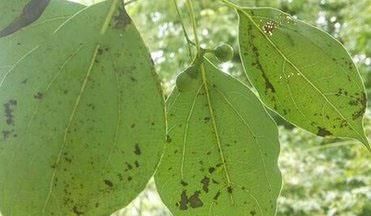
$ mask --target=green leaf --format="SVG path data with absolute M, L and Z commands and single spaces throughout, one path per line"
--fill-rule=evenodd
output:
M 251 82 L 255 87 L 264 103 L 283 117 L 294 124 L 320 136 L 331 136 L 356 138 L 368 147 L 368 142 L 363 129 L 363 118 L 367 101 L 364 87 L 360 76 L 350 56 L 341 44 L 328 34 L 314 27 L 296 19 L 287 14 L 273 8 L 258 8 L 254 9 L 242 8 L 237 8 L 240 19 L 239 32 L 240 52 L 246 72 Z
M 50 0 L 16 0 L 12 1 L 4 0 L 0 0 L 0 7 L 2 11 L 2 18 L 0 22 L 0 37 L 3 37 L 13 33 L 26 26 L 32 23 L 39 18 L 45 9 L 49 5 Z
M 0 0 L 0 6 L 2 13 L 2 15 L 0 21 L 0 29 L 2 29 L 4 28 L 20 14 L 21 14 L 22 10 L 29 0 L 15 0 L 11 1 L 5 0 Z
M 47 40 L 59 26 L 80 10 L 84 8 L 84 6 L 74 3 L 63 0 L 53 0 L 43 14 L 37 21 L 23 29 L 5 37 L 0 39 L 1 46 L 2 50 L 12 51 L 10 52 L 0 52 L 0 60 L 2 65 L 0 67 L 0 74 L 5 73 L 6 69 L 7 70 L 29 52 L 38 46 L 47 41 Z
M 200 75 L 188 84 L 192 87 L 181 91 L 176 88 L 167 101 L 168 113 L 168 133 L 165 151 L 155 178 L 156 183 L 160 196 L 169 209 L 176 215 L 237 215 L 244 215 L 267 216 L 275 214 L 276 200 L 281 188 L 281 176 L 277 164 L 279 146 L 276 126 L 254 94 L 244 85 L 228 75 L 224 74 L 212 65 L 207 59 L 198 68 Z
M 164 103 L 161 91 L 149 53 L 134 25 L 119 0 L 106 2 L 81 9 L 61 24 L 45 42 L 35 46 L 15 62 L 3 57 L 5 55 L 17 55 L 17 37 L 0 38 L 1 66 L 12 64 L 9 68 L 0 70 L 0 102 L 1 106 L 0 125 L 0 209 L 4 216 L 45 215 L 108 215 L 129 203 L 144 187 L 154 172 L 161 154 L 165 131 Z

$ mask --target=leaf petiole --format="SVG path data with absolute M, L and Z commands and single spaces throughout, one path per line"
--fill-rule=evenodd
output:
M 220 0 L 222 3 L 229 7 L 233 9 L 236 9 L 237 10 L 241 8 L 241 7 L 227 0 Z
M 187 5 L 189 13 L 191 18 L 193 31 L 194 36 L 195 40 L 195 44 L 197 49 L 197 56 L 200 53 L 201 49 L 200 44 L 197 33 L 196 21 L 195 17 L 194 12 L 192 1 L 193 0 L 187 0 Z

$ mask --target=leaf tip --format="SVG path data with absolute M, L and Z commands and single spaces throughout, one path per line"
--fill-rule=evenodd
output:
M 360 139 L 358 139 L 367 149 L 371 154 L 371 148 L 368 140 L 366 136 L 364 134 L 361 138 L 360 136 Z

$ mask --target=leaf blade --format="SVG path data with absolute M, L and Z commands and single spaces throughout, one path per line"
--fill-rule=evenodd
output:
M 367 101 L 362 81 L 358 72 L 349 55 L 341 44 L 335 40 L 328 34 L 305 23 L 294 19 L 289 15 L 278 10 L 269 8 L 251 9 L 237 8 L 240 19 L 240 37 L 241 56 L 245 69 L 246 74 L 257 89 L 264 103 L 270 108 L 294 124 L 318 135 L 323 136 L 332 135 L 342 137 L 356 138 L 368 147 L 368 142 L 363 130 L 363 116 Z M 345 104 L 352 105 L 347 107 Z
M 0 7 L 3 11 L 3 18 L 0 24 L 0 37 L 4 37 L 11 34 L 32 23 L 36 21 L 42 14 L 45 9 L 49 4 L 50 0 L 17 0 L 15 1 L 0 1 Z
M 2 77 L 0 98 L 5 114 L 0 117 L 0 131 L 7 131 L 7 136 L 1 137 L 0 144 L 1 163 L 0 180 L 3 186 L 0 196 L 1 210 L 4 215 L 49 215 L 56 214 L 71 215 L 106 215 L 129 203 L 145 186 L 155 169 L 160 156 L 165 130 L 163 98 L 149 53 L 135 27 L 122 6 L 116 8 L 117 1 L 108 1 L 84 9 L 67 21 L 59 30 L 18 62 L 14 69 Z M 102 35 L 101 28 L 113 5 L 115 9 L 111 24 Z M 0 41 L 0 46 L 10 48 L 4 52 L 8 54 L 13 53 L 9 41 L 16 47 L 17 40 L 10 39 Z M 83 27 L 85 31 L 77 31 Z
M 277 136 L 277 128 L 253 94 L 248 88 L 229 76 L 223 74 L 206 60 L 199 70 L 206 70 L 206 81 L 204 82 L 200 76 L 190 84 L 192 88 L 182 92 L 175 90 L 168 100 L 168 142 L 158 171 L 155 177 L 156 184 L 161 197 L 170 210 L 176 215 L 187 215 L 191 214 L 200 215 L 216 214 L 227 215 L 232 207 L 235 214 L 275 215 L 275 202 L 281 187 L 281 177 L 277 165 L 277 159 L 279 150 Z

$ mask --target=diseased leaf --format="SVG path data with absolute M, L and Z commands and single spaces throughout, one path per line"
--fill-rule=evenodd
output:
M 320 136 L 327 136 L 348 137 L 357 139 L 368 147 L 368 142 L 363 129 L 363 118 L 367 101 L 364 87 L 359 74 L 351 58 L 342 45 L 328 34 L 310 25 L 295 19 L 289 15 L 276 9 L 268 8 L 259 8 L 253 9 L 237 8 L 240 19 L 239 32 L 240 52 L 248 77 L 257 90 L 263 102 L 270 108 L 276 111 L 286 119 L 294 124 Z
M 32 23 L 39 18 L 45 9 L 49 5 L 50 0 L 14 0 L 10 1 L 6 0 L 0 0 L 0 7 L 2 10 L 2 20 L 0 23 L 0 37 L 3 37 L 13 33 L 26 26 Z
M 162 95 L 149 53 L 135 27 L 126 13 L 121 1 L 115 0 L 83 8 L 62 23 L 46 41 L 30 50 L 16 61 L 5 56 L 17 55 L 17 37 L 7 37 L 0 40 L 0 65 L 9 67 L 0 71 L 0 103 L 2 108 L 0 118 L 0 209 L 4 216 L 45 215 L 108 215 L 129 203 L 144 187 L 156 168 L 161 152 L 165 132 L 164 107 Z
M 162 160 L 155 177 L 156 184 L 161 197 L 164 202 L 174 215 L 244 215 L 267 216 L 275 214 L 276 200 L 281 188 L 281 176 L 277 164 L 279 146 L 276 126 L 254 94 L 244 85 L 228 75 L 224 74 L 213 66 L 207 59 L 198 67 L 199 77 L 194 77 L 187 88 L 180 91 L 176 88 L 167 102 L 168 112 L 168 129 L 167 142 Z M 201 72 L 204 68 L 205 76 L 201 76 Z

